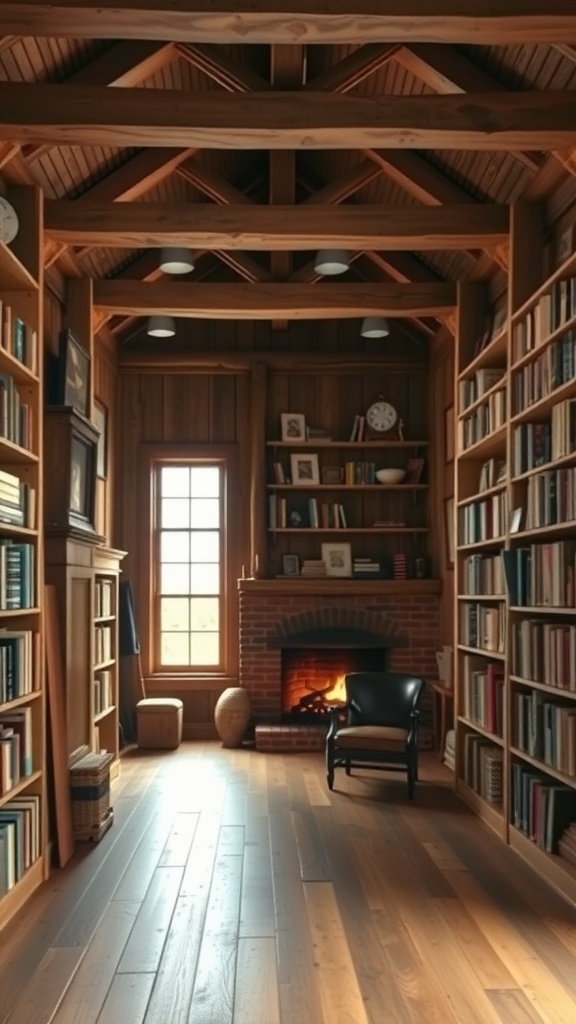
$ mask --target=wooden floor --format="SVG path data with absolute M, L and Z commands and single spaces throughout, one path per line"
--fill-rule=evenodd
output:
M 0 1024 L 353 1024 L 576 1024 L 576 913 L 501 844 L 452 796 L 448 773 L 428 754 L 414 803 L 409 805 L 400 776 L 336 774 L 336 791 L 327 793 L 321 755 L 267 755 L 248 750 L 226 752 L 215 743 L 195 743 L 159 756 L 135 754 L 124 759 L 121 776 L 114 788 L 115 824 L 98 846 L 85 845 L 66 870 L 57 873 L 0 938 Z

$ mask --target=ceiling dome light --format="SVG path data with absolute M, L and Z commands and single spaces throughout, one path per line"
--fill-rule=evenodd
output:
M 194 264 L 190 250 L 182 247 L 161 248 L 159 268 L 165 273 L 175 275 L 188 273 L 194 270 Z
M 159 338 L 165 338 L 172 337 L 176 334 L 174 317 L 159 315 L 157 316 L 152 316 L 148 319 L 146 331 L 147 335 Z
M 374 316 L 369 316 L 364 318 L 361 329 L 361 336 L 367 338 L 380 338 L 388 336 L 390 332 L 389 326 L 387 321 L 384 317 Z
M 349 254 L 346 250 L 330 249 L 318 251 L 314 265 L 315 272 L 323 276 L 329 276 L 344 273 L 349 269 L 350 261 Z

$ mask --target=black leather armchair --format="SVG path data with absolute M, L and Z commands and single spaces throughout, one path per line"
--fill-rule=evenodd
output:
M 335 768 L 344 767 L 348 776 L 353 768 L 365 767 L 407 772 L 408 794 L 412 799 L 418 775 L 418 727 L 419 705 L 425 681 L 412 675 L 390 672 L 361 672 L 348 674 L 345 678 L 347 703 L 331 709 L 331 722 L 326 741 L 326 761 L 328 786 L 332 790 Z

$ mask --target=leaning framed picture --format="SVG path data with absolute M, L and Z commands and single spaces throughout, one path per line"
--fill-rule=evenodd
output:
M 99 433 L 97 448 L 97 459 L 96 472 L 98 477 L 102 479 L 107 479 L 107 420 L 108 416 L 106 407 L 102 403 L 95 399 L 93 410 L 93 422 Z
M 300 565 L 299 556 L 295 554 L 284 554 L 282 557 L 283 575 L 288 576 L 299 576 L 300 572 Z
M 59 342 L 59 359 L 60 375 L 58 404 L 73 409 L 89 419 L 90 357 L 86 351 L 70 330 L 61 332 Z
M 316 485 L 320 483 L 318 454 L 292 453 L 290 457 L 292 484 L 302 486 Z
M 307 440 L 306 435 L 306 426 L 304 414 L 286 412 L 280 414 L 281 426 L 281 437 L 282 441 L 293 442 L 304 442 Z
M 352 574 L 352 566 L 351 547 L 350 543 L 337 543 L 327 542 L 321 544 L 321 549 L 322 559 L 326 567 L 326 573 L 328 576 L 341 577 L 350 577 Z

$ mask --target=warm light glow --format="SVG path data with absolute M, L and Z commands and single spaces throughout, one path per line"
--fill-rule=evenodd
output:
M 340 674 L 337 678 L 333 686 L 323 691 L 322 695 L 323 699 L 327 704 L 339 703 L 346 704 L 345 676 Z

